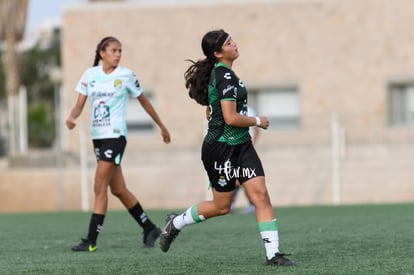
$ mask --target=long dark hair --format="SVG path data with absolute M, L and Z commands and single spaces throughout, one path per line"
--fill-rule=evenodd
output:
M 221 47 L 228 35 L 224 30 L 220 29 L 207 32 L 203 37 L 201 45 L 205 58 L 197 61 L 187 60 L 192 63 L 189 67 L 184 74 L 185 82 L 185 86 L 189 91 L 189 96 L 193 99 L 198 103 L 207 107 L 208 103 L 208 87 L 210 78 L 210 74 L 216 62 L 216 59 L 213 52 L 221 52 Z
M 119 43 L 120 43 L 118 39 L 112 36 L 106 36 L 108 37 L 104 37 L 97 45 L 95 52 L 95 58 L 93 64 L 93 66 L 97 66 L 102 58 L 100 55 L 100 51 L 105 49 L 108 46 L 109 42 L 116 41 Z

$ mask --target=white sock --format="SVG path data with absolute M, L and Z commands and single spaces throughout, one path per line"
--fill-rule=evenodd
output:
M 258 224 L 260 233 L 265 247 L 266 255 L 267 259 L 272 259 L 275 255 L 275 254 L 279 252 L 279 240 L 277 223 L 276 219 L 269 222 L 259 222 Z
M 204 216 L 198 214 L 198 204 L 196 204 L 189 208 L 181 214 L 174 218 L 173 223 L 175 228 L 179 230 L 180 230 L 186 226 L 192 224 L 199 223 L 205 220 Z

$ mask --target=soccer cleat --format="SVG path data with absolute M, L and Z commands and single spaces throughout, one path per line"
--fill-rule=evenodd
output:
M 171 213 L 167 215 L 166 224 L 160 236 L 160 248 L 163 252 L 167 252 L 169 249 L 172 242 L 176 237 L 179 234 L 180 230 L 179 230 L 174 227 L 173 220 L 177 215 L 178 214 L 172 213 Z
M 285 257 L 286 255 L 287 254 L 280 253 L 276 253 L 275 256 L 270 259 L 267 259 L 265 263 L 265 265 L 270 265 L 287 266 L 293 266 L 297 264 L 293 261 L 292 261 Z
M 93 244 L 87 239 L 82 238 L 80 243 L 71 247 L 72 252 L 73 251 L 80 252 L 92 252 L 96 251 L 97 248 L 96 245 Z
M 144 247 L 149 248 L 155 247 L 154 246 L 155 242 L 158 237 L 159 237 L 161 233 L 161 229 L 156 227 L 150 231 L 146 232 L 144 232 L 143 243 L 144 243 Z

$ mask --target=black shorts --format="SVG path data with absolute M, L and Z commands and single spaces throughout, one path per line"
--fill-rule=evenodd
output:
M 126 145 L 126 139 L 123 135 L 118 138 L 98 139 L 94 139 L 93 142 L 94 150 L 97 161 L 102 160 L 100 161 L 113 162 L 117 166 L 119 166 L 121 162 L 122 158 Z
M 204 167 L 207 172 L 211 186 L 218 192 L 228 192 L 234 190 L 236 179 L 238 179 L 241 185 L 248 180 L 258 176 L 264 176 L 264 172 L 261 161 L 258 156 L 256 151 L 251 141 L 235 146 L 231 146 L 225 143 L 217 141 L 213 143 L 208 143 L 204 142 L 202 146 L 202 159 Z

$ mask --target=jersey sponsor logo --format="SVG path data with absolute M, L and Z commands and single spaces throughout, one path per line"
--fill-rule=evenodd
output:
M 135 81 L 135 86 L 138 88 L 140 88 L 140 84 L 138 80 Z
M 94 119 L 101 120 L 109 117 L 110 113 L 109 112 L 109 105 L 107 105 L 106 106 L 105 101 L 101 101 L 95 106 L 94 113 Z
M 225 73 L 223 77 L 226 79 L 231 79 L 231 75 L 228 71 L 227 73 Z
M 239 86 L 241 87 L 245 87 L 244 82 L 243 84 L 242 80 L 239 79 Z
M 99 101 L 99 103 L 94 106 L 93 113 L 92 127 L 98 128 L 99 127 L 107 127 L 111 125 L 110 116 L 110 109 L 109 105 L 105 104 L 105 101 Z
M 92 81 L 90 81 L 89 84 L 90 87 L 94 87 L 95 86 L 95 82 L 97 81 L 94 80 Z
M 227 87 L 223 89 L 223 90 L 222 92 L 224 97 L 229 91 L 230 91 L 234 89 L 236 92 L 237 90 L 238 89 L 233 86 L 235 85 L 227 85 Z
M 104 154 L 106 158 L 111 158 L 112 156 L 113 151 L 111 149 L 107 149 L 104 153 Z
M 115 95 L 115 92 L 99 91 L 95 91 L 91 93 L 91 96 L 94 97 L 111 97 Z

